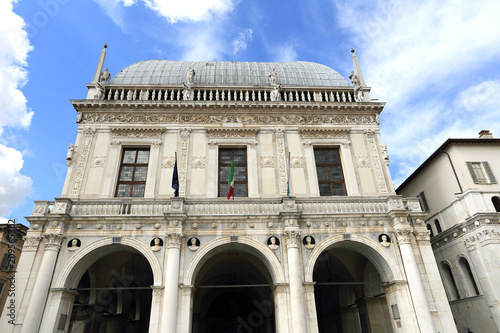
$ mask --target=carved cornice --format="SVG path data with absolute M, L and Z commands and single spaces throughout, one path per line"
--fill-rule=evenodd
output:
M 133 127 L 114 127 L 110 128 L 110 129 L 114 136 L 117 137 L 140 138 L 160 138 L 164 130 L 165 129 L 159 128 L 155 128 Z
M 208 129 L 207 131 L 211 139 L 220 138 L 256 138 L 256 136 L 259 130 L 258 129 L 230 128 L 232 129 L 224 128 L 216 129 Z
M 348 138 L 349 129 L 336 129 L 314 128 L 303 128 L 299 129 L 304 139 L 334 139 L 339 138 L 343 139 Z

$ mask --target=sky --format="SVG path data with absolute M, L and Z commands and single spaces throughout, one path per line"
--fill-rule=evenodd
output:
M 391 175 L 396 186 L 403 181 L 448 138 L 477 138 L 479 130 L 490 129 L 495 137 L 500 137 L 500 19 L 500 0 L 424 0 L 418 1 L 358 0 L 34 0 L 0 0 L 0 221 L 10 218 L 27 225 L 24 217 L 31 215 L 34 200 L 52 200 L 60 196 L 67 168 L 65 161 L 68 145 L 76 136 L 76 113 L 69 99 L 86 99 L 87 83 L 92 81 L 103 44 L 108 44 L 106 64 L 112 76 L 130 64 L 148 59 L 235 61 L 309 61 L 328 65 L 347 78 L 353 68 L 350 49 L 355 48 L 367 85 L 372 88 L 371 97 L 387 103 L 380 118 L 382 140 L 388 145 Z

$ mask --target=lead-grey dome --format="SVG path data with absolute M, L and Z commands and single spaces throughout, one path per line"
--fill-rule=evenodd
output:
M 189 67 L 195 69 L 194 84 L 201 85 L 269 86 L 269 73 L 274 67 L 277 75 L 277 83 L 288 86 L 334 87 L 349 86 L 347 80 L 336 71 L 329 67 L 317 63 L 307 62 L 214 62 L 192 61 L 147 60 L 135 63 L 122 70 L 111 80 L 110 84 L 125 85 L 179 85 L 186 82 L 186 77 Z

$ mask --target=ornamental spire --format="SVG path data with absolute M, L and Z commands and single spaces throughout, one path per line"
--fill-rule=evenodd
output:
M 354 49 L 351 49 L 353 62 L 354 64 L 355 73 L 359 81 L 359 83 L 362 87 L 366 87 L 366 86 L 362 72 Z
M 100 55 L 99 62 L 98 62 L 94 77 L 91 83 L 95 84 L 100 81 L 100 78 L 103 71 L 105 58 L 106 56 L 106 52 L 107 44 L 105 44 L 103 50 L 102 50 Z
M 355 89 L 355 98 L 356 102 L 369 101 L 371 100 L 369 93 L 370 89 L 366 85 L 359 63 L 358 59 L 355 53 L 354 49 L 351 49 L 352 56 L 354 65 L 355 73 L 351 72 L 351 74 L 349 77 L 351 80 Z

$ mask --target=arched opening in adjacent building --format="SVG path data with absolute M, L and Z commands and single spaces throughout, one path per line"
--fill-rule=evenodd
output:
M 431 225 L 428 223 L 426 225 L 427 228 L 430 232 L 430 237 L 433 237 L 434 235 Z
M 313 281 L 315 281 L 315 298 L 319 333 L 364 332 L 393 332 L 392 319 L 386 299 L 384 290 L 381 286 L 383 282 L 380 273 L 374 265 L 366 256 L 354 249 L 341 247 L 337 245 L 321 253 L 316 262 L 313 273 Z
M 89 262 L 89 266 L 85 269 L 81 277 L 69 282 L 78 294 L 75 299 L 71 313 L 68 332 L 89 332 L 94 333 L 103 332 L 110 333 L 147 332 L 149 327 L 150 312 L 152 296 L 153 274 L 149 263 L 144 256 L 131 247 L 115 244 L 98 250 L 102 253 L 96 255 L 96 259 L 92 260 L 92 253 L 88 254 L 82 261 Z
M 500 212 L 500 197 L 498 196 L 493 196 L 491 199 L 494 206 L 496 212 Z
M 471 268 L 467 260 L 463 257 L 462 256 L 459 260 L 459 266 L 461 270 L 462 275 L 466 294 L 467 297 L 471 297 L 479 295 L 479 290 L 474 278 Z
M 442 232 L 442 230 L 441 225 L 438 219 L 435 219 L 434 222 L 436 229 L 438 234 Z
M 461 297 L 460 296 L 454 276 L 450 267 L 447 263 L 443 262 L 440 266 L 440 270 L 442 277 L 443 283 L 444 281 L 445 291 L 447 292 L 448 298 L 450 301 L 457 300 Z
M 264 263 L 241 244 L 224 245 L 224 250 L 214 255 L 203 263 L 196 274 L 194 286 L 196 290 L 193 301 L 192 332 L 203 333 L 250 332 L 257 333 L 270 333 L 276 331 L 275 323 L 274 300 L 272 289 L 272 277 Z

